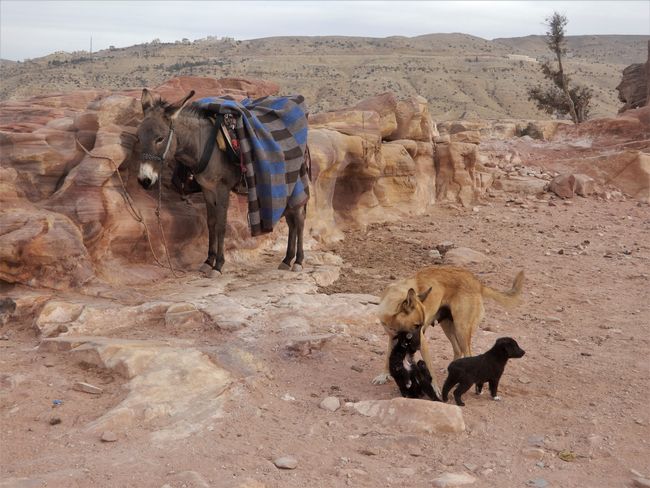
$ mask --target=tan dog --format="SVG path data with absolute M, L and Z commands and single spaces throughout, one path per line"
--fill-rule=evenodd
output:
M 472 337 L 484 315 L 483 298 L 490 298 L 505 306 L 513 306 L 518 303 L 525 275 L 521 270 L 515 278 L 511 289 L 506 292 L 500 292 L 480 283 L 472 273 L 462 268 L 437 266 L 421 269 L 415 276 L 390 285 L 382 295 L 378 310 L 378 317 L 388 336 L 388 347 L 385 371 L 372 381 L 376 384 L 384 384 L 389 377 L 388 361 L 391 351 L 391 341 L 398 332 L 412 330 L 421 324 L 421 354 L 432 376 L 434 371 L 424 332 L 427 327 L 438 321 L 453 348 L 454 359 L 472 355 L 471 344 Z M 434 388 L 439 392 L 434 380 Z

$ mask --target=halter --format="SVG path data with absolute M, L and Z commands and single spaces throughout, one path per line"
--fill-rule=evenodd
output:
M 172 137 L 174 133 L 173 120 L 170 124 L 169 131 L 167 138 L 167 143 L 165 148 L 161 156 L 156 155 L 144 152 L 141 153 L 141 159 L 146 160 L 157 161 L 161 163 L 161 167 L 165 159 L 169 150 L 171 145 Z

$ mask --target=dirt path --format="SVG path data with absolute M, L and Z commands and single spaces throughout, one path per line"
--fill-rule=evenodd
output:
M 366 232 L 352 232 L 330 250 L 343 258 L 340 278 L 330 285 L 298 295 L 309 307 L 306 312 L 287 303 L 285 315 L 262 315 L 247 328 L 229 332 L 208 327 L 178 328 L 154 320 L 134 325 L 126 335 L 193 345 L 219 363 L 232 367 L 234 382 L 224 409 L 208 426 L 185 438 L 164 445 L 152 444 L 146 427 L 130 429 L 115 442 L 105 443 L 82 427 L 125 398 L 125 378 L 102 370 L 81 366 L 64 354 L 36 352 L 38 341 L 27 323 L 6 325 L 0 330 L 9 340 L 0 341 L 1 386 L 0 409 L 2 487 L 50 486 L 73 487 L 276 487 L 395 486 L 428 487 L 443 472 L 470 473 L 478 479 L 472 486 L 516 487 L 529 485 L 574 488 L 631 486 L 631 468 L 650 477 L 650 365 L 648 361 L 650 322 L 650 207 L 634 203 L 580 199 L 570 202 L 526 201 L 523 205 L 494 200 L 473 210 L 439 205 L 428 215 L 370 227 Z M 466 265 L 488 284 L 507 289 L 519 268 L 526 271 L 524 304 L 508 313 L 493 303 L 486 303 L 486 316 L 474 341 L 474 351 L 483 352 L 500 336 L 513 336 L 528 353 L 523 359 L 509 362 L 500 386 L 501 403 L 467 393 L 463 412 L 467 428 L 463 434 L 414 435 L 381 426 L 344 408 L 332 413 L 318 407 L 323 397 L 336 396 L 343 402 L 397 397 L 395 384 L 372 386 L 371 379 L 381 370 L 385 341 L 380 327 L 372 318 L 372 299 L 344 294 L 379 294 L 388 283 L 440 261 L 430 252 L 444 240 L 485 253 L 485 262 Z M 302 311 L 310 333 L 327 337 L 323 346 L 306 356 L 292 355 L 284 345 L 292 330 L 303 327 L 290 310 Z M 428 332 L 440 382 L 453 351 L 440 329 Z M 255 283 L 254 268 L 237 274 L 224 291 L 236 298 L 239 285 Z M 69 390 L 69 385 L 79 379 L 105 388 L 99 397 Z M 271 461 L 281 455 L 295 456 L 299 464 L 295 470 L 278 470 Z M 172 282 L 139 292 L 163 298 L 176 285 Z M 256 357 L 256 370 L 241 367 L 236 352 Z M 64 396 L 66 404 L 52 409 L 52 400 Z M 53 416 L 63 420 L 58 426 L 48 423 Z M 273 266 L 270 259 L 250 266 Z

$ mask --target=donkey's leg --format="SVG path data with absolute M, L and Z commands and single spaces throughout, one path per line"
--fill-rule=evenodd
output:
M 229 202 L 229 192 L 226 185 L 219 184 L 215 190 L 204 190 L 204 194 L 208 213 L 209 243 L 208 259 L 205 264 L 209 264 L 211 268 L 220 274 L 225 261 L 224 256 L 224 242 Z
M 215 225 L 216 221 L 216 211 L 215 198 L 204 189 L 203 192 L 206 205 L 207 215 L 207 224 L 209 237 L 208 252 L 208 256 L 206 260 L 199 269 L 200 272 L 210 277 L 217 262 L 217 253 Z
M 277 269 L 283 270 L 287 270 L 291 269 L 291 263 L 294 258 L 296 254 L 296 233 L 295 216 L 293 210 L 287 209 L 285 213 L 285 219 L 288 225 L 289 231 L 288 235 L 287 248 L 285 257 Z
M 296 209 L 295 214 L 294 222 L 296 229 L 296 238 L 297 242 L 296 259 L 294 264 L 291 271 L 301 271 L 303 268 L 304 251 L 303 248 L 303 240 L 304 226 L 306 214 L 306 205 Z

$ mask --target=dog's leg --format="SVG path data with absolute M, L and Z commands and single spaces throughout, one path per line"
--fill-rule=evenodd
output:
M 450 372 L 443 386 L 442 393 L 442 401 L 446 403 L 448 400 L 448 396 L 449 392 L 458 382 L 454 374 Z
M 484 384 L 483 382 L 479 382 L 481 383 L 476 383 L 475 387 L 475 391 L 476 395 L 481 395 Z
M 388 339 L 387 351 L 385 359 L 384 372 L 378 375 L 372 380 L 372 384 L 377 385 L 381 385 L 386 383 L 390 377 L 389 361 L 390 355 L 392 351 L 392 343 L 393 337 L 389 334 Z
M 434 375 L 433 362 L 428 347 L 428 343 L 424 337 L 424 330 L 423 328 L 420 350 L 422 357 L 431 376 L 431 385 L 435 393 L 440 399 L 441 393 L 440 389 L 437 384 Z
M 457 405 L 460 406 L 465 406 L 465 404 L 462 400 L 462 395 L 468 391 L 471 387 L 473 383 L 460 383 L 456 388 L 454 391 L 454 397 Z
M 501 400 L 497 393 L 499 380 L 498 378 L 493 380 L 489 380 L 489 387 L 491 395 L 493 400 L 497 401 Z
M 443 320 L 439 323 L 450 343 L 451 343 L 454 355 L 454 359 L 457 359 L 461 357 L 461 350 L 455 336 L 454 331 L 454 322 L 450 320 Z

